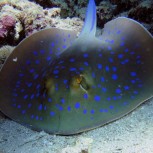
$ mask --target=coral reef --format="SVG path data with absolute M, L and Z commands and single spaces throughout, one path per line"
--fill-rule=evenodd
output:
M 80 20 L 85 18 L 86 7 L 88 0 L 30 0 L 1 0 L 0 3 L 0 48 L 4 45 L 11 45 L 16 46 L 21 40 L 35 32 L 45 28 L 52 27 L 57 27 L 70 28 L 73 24 L 78 26 L 72 30 L 80 31 L 82 26 L 82 21 Z M 104 1 L 96 0 L 97 10 L 98 25 L 101 30 L 104 26 L 104 24 L 110 20 L 119 16 L 124 16 L 132 18 L 143 24 L 152 34 L 153 32 L 153 0 L 144 0 L 140 1 L 136 0 L 106 0 Z M 76 18 L 72 18 L 73 16 L 81 18 L 80 19 Z M 69 16 L 70 18 L 65 18 Z
M 153 21 L 153 1 L 151 0 L 106 0 L 100 1 L 102 0 L 95 0 L 97 7 L 98 26 L 101 28 L 103 28 L 104 24 L 110 20 L 119 16 L 124 16 L 129 17 L 136 20 L 141 23 L 152 33 L 153 25 L 152 27 Z M 86 7 L 88 0 L 43 0 L 45 1 L 39 0 L 33 0 L 37 3 L 38 3 L 44 7 L 44 8 L 53 7 L 57 6 L 61 8 L 61 17 L 65 17 L 70 16 L 68 17 L 76 16 L 84 20 Z
M 0 70 L 2 66 L 2 65 L 7 57 L 10 55 L 14 48 L 15 47 L 8 46 L 4 46 L 0 48 Z
M 59 25 L 60 25 L 60 28 L 65 28 L 67 24 L 68 25 L 73 22 L 75 24 L 79 26 L 79 29 L 81 29 L 82 23 L 81 25 L 81 20 L 78 22 L 79 19 L 72 19 L 60 20 L 61 9 L 59 8 L 48 8 L 44 9 L 39 5 L 33 2 L 31 2 L 27 0 L 3 0 L 1 1 L 0 2 L 0 48 L 4 45 L 11 45 L 16 46 L 21 40 L 35 32 L 49 27 L 55 27 Z M 77 28 L 73 30 L 78 30 L 78 28 Z M 66 21 L 69 20 L 69 22 Z

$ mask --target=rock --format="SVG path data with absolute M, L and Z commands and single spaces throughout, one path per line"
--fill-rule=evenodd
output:
M 62 153 L 91 153 L 91 150 L 90 150 L 93 140 L 90 138 L 80 137 L 76 142 L 75 146 L 68 146 L 65 148 L 64 148 L 59 152 Z
M 153 1 L 151 0 L 144 0 L 146 1 L 142 1 L 137 7 L 130 10 L 129 13 L 129 17 L 134 19 L 140 22 L 149 23 L 153 23 Z

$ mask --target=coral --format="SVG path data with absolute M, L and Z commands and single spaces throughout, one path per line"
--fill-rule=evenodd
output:
M 13 51 L 14 47 L 8 46 L 7 45 L 0 48 L 0 70 L 2 66 L 2 65 L 6 59 L 11 53 Z
M 72 29 L 72 25 L 68 27 L 69 22 L 76 22 L 75 19 L 69 19 L 68 23 L 66 18 L 64 21 L 64 19 L 60 20 L 61 10 L 60 8 L 46 8 L 44 9 L 39 5 L 33 2 L 31 2 L 27 0 L 0 0 L 0 18 L 1 20 L 4 16 L 8 16 L 13 19 L 15 24 L 11 26 L 11 30 L 2 27 L 4 25 L 0 26 L 0 46 L 2 46 L 5 44 L 13 45 L 14 46 L 16 45 L 22 40 L 26 37 L 37 31 L 50 27 L 56 27 L 56 25 L 60 25 L 60 28 L 65 28 L 65 26 Z M 80 30 L 81 22 L 79 22 L 78 21 L 79 25 L 78 27 L 76 23 L 77 28 L 74 28 L 74 30 Z
M 98 20 L 97 18 L 98 24 L 99 25 L 103 27 L 105 23 L 112 19 L 114 15 L 114 13 L 116 10 L 116 5 L 112 5 L 109 1 L 102 1 L 97 8 L 97 16 Z
M 153 1 L 151 0 L 150 1 L 146 0 L 146 1 L 141 2 L 137 7 L 129 11 L 129 17 L 130 17 L 140 22 L 150 23 L 151 21 L 153 24 Z
M 14 30 L 15 24 L 16 23 L 14 18 L 12 16 L 6 15 L 4 16 L 2 16 L 0 20 L 0 43 L 5 39 L 9 39 L 9 37 L 11 37 Z

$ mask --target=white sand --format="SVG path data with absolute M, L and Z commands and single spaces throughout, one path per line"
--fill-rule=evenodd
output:
M 7 119 L 0 118 L 0 153 L 89 153 L 87 152 L 94 153 L 153 153 L 153 99 L 146 102 L 139 107 L 134 111 L 128 115 L 114 122 L 97 129 L 77 135 L 73 136 L 60 136 L 50 135 L 44 132 L 36 132 L 24 127 L 19 124 Z

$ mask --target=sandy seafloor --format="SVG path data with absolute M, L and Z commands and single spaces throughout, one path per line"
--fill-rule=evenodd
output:
M 101 127 L 78 135 L 70 136 L 60 136 L 50 135 L 44 132 L 39 132 L 33 131 L 11 120 L 1 117 L 0 120 L 0 153 L 153 153 L 153 99 L 150 99 L 135 110 L 131 113 L 120 119 L 107 125 Z

